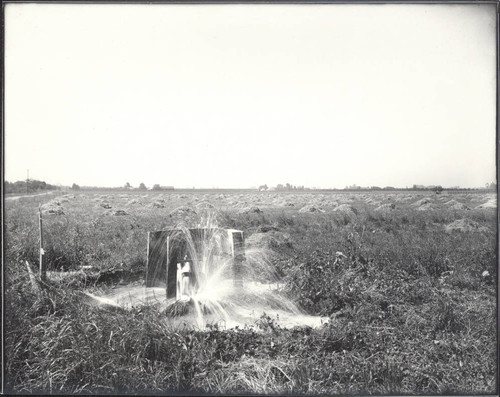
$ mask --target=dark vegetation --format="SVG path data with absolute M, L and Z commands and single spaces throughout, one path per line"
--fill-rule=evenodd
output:
M 465 215 L 451 210 L 420 212 L 406 206 L 387 214 L 377 213 L 362 201 L 355 203 L 359 214 L 354 218 L 338 213 L 300 213 L 292 208 L 270 208 L 260 212 L 237 213 L 229 209 L 219 215 L 221 226 L 242 229 L 249 237 L 256 233 L 281 233 L 285 238 L 272 244 L 272 261 L 285 284 L 282 293 L 294 299 L 306 312 L 331 318 L 329 324 L 317 329 L 302 327 L 283 329 L 278 320 L 263 314 L 257 322 L 243 329 L 225 330 L 212 325 L 207 332 L 173 328 L 165 317 L 152 307 L 135 308 L 130 312 L 113 312 L 83 304 L 79 292 L 83 287 L 100 288 L 96 280 L 75 277 L 72 283 L 53 281 L 41 294 L 32 291 L 24 261 L 36 265 L 38 256 L 37 200 L 25 198 L 6 207 L 5 324 L 6 391 L 16 393 L 180 393 L 348 394 L 497 394 L 496 284 L 497 274 L 496 231 L 496 210 L 469 210 L 467 217 L 489 228 L 475 233 L 445 233 L 443 226 Z M 146 232 L 175 225 L 167 213 L 139 211 L 129 217 L 114 217 L 98 211 L 90 199 L 77 196 L 79 203 L 63 216 L 46 220 L 46 259 L 50 270 L 75 270 L 90 264 L 104 273 L 119 268 L 135 273 L 145 268 Z
M 30 180 L 11 182 L 5 181 L 4 184 L 5 194 L 26 194 L 39 192 L 44 191 L 58 190 L 61 189 L 57 186 L 49 184 L 43 181 L 28 179 Z

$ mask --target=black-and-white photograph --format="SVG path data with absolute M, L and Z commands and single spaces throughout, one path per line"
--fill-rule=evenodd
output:
M 74 3 L 56 2 L 3 2 L 4 40 L 2 179 L 3 392 L 8 394 L 217 395 L 498 395 L 498 285 L 497 132 L 498 2 L 344 3 Z

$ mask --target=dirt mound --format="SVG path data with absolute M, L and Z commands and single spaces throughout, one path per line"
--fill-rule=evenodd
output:
M 170 212 L 169 217 L 174 219 L 175 220 L 179 221 L 183 221 L 184 223 L 195 220 L 198 216 L 197 212 L 193 209 L 189 207 L 183 206 L 177 208 Z
M 151 206 L 149 207 L 154 208 L 165 208 L 164 204 L 162 202 L 158 201 L 155 201 L 149 205 Z
M 292 202 L 289 201 L 285 201 L 281 203 L 280 202 L 279 206 L 288 207 L 295 207 L 295 204 Z
M 322 204 L 324 205 L 322 206 L 333 208 L 337 207 L 340 203 L 338 201 L 330 200 L 326 199 L 328 200 L 324 200 Z
M 112 208 L 110 204 L 106 202 L 103 202 L 99 205 L 103 208 L 106 209 L 110 209 Z
M 387 213 L 392 211 L 396 209 L 396 205 L 393 203 L 387 203 L 389 204 L 385 204 L 381 205 L 375 209 L 376 212 Z
M 274 199 L 271 204 L 279 207 L 294 207 L 295 205 L 292 201 L 280 199 Z
M 129 200 L 126 204 L 127 206 L 136 204 L 140 204 L 140 202 L 136 199 L 133 199 Z
M 309 212 L 325 212 L 324 210 L 311 204 L 307 204 L 298 211 L 302 213 Z
M 377 205 L 377 206 L 380 205 L 380 201 L 371 197 L 369 197 L 364 200 L 363 200 L 366 204 Z
M 115 216 L 125 216 L 129 215 L 125 210 L 120 209 L 116 210 L 113 214 Z
M 58 216 L 63 215 L 65 214 L 62 207 L 48 207 L 44 209 L 42 209 L 42 213 L 44 214 L 51 215 L 56 215 Z
M 278 248 L 284 246 L 291 246 L 290 236 L 288 234 L 273 230 L 273 231 L 259 233 L 255 233 L 246 239 L 245 244 L 250 248 L 254 247 L 257 248 L 262 248 L 269 249 Z
M 429 197 L 425 197 L 417 201 L 412 204 L 413 206 L 418 207 L 432 203 L 434 201 Z
M 408 203 L 412 201 L 413 200 L 413 196 L 411 195 L 408 195 L 404 196 L 399 196 L 395 198 L 395 202 L 400 203 Z
M 58 215 L 56 216 L 64 215 L 64 211 L 62 207 L 61 206 L 61 202 L 57 200 L 53 200 L 41 206 L 42 214 L 49 215 Z
M 356 216 L 358 213 L 357 209 L 348 204 L 342 204 L 338 206 L 332 211 L 336 212 L 339 212 L 347 215 Z
M 476 207 L 478 209 L 488 209 L 486 208 L 496 209 L 497 207 L 497 201 L 494 197 L 486 202 Z
M 454 210 L 470 210 L 470 208 L 464 204 L 462 203 L 458 203 L 457 201 L 457 203 L 449 207 L 449 209 Z
M 470 210 L 470 208 L 464 204 L 457 201 L 453 199 L 452 199 L 448 201 L 443 204 L 452 210 Z
M 480 224 L 472 220 L 468 219 L 461 219 L 453 222 L 445 226 L 445 230 L 449 233 L 454 232 L 484 232 L 490 230 L 486 227 L 480 226 Z
M 417 207 L 416 210 L 419 211 L 431 211 L 438 210 L 437 206 L 429 202 L 427 203 L 426 203 Z

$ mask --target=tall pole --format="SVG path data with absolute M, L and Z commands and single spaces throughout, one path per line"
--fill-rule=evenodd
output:
M 40 246 L 39 265 L 40 277 L 41 281 L 45 281 L 46 279 L 46 269 L 45 264 L 43 260 L 44 251 L 43 248 L 43 231 L 42 220 L 42 216 L 41 205 L 39 208 L 39 228 L 40 236 L 39 234 Z
M 26 194 L 29 194 L 29 169 L 27 171 L 26 189 Z

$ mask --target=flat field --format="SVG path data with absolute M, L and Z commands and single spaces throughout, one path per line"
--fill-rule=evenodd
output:
M 13 393 L 93 393 L 328 394 L 497 394 L 497 195 L 483 192 L 450 193 L 412 192 L 329 193 L 319 192 L 121 192 L 67 191 L 41 196 L 5 200 L 4 230 L 5 324 L 5 357 L 6 391 Z M 284 327 L 279 320 L 260 312 L 254 323 L 236 330 L 213 326 L 206 330 L 177 328 L 163 312 L 148 306 L 122 311 L 86 304 L 80 291 L 102 292 L 121 284 L 142 282 L 147 252 L 147 232 L 184 224 L 195 228 L 209 212 L 215 213 L 219 227 L 240 229 L 245 233 L 247 249 L 264 249 L 281 287 L 279 293 L 298 304 L 306 313 L 330 319 L 320 327 Z M 42 204 L 45 258 L 50 276 L 45 284 L 30 281 L 26 260 L 36 268 L 39 255 L 38 205 Z

